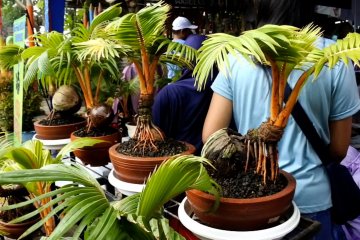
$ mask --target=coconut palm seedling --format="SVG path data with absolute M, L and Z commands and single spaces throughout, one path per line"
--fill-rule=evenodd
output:
M 111 22 L 105 27 L 105 31 L 110 37 L 111 41 L 123 48 L 117 48 L 129 62 L 134 64 L 138 75 L 140 88 L 140 96 L 136 132 L 134 137 L 137 141 L 137 148 L 143 149 L 147 146 L 156 151 L 157 147 L 154 143 L 157 140 L 164 141 L 164 135 L 162 131 L 152 123 L 151 114 L 151 108 L 154 99 L 155 83 L 155 73 L 159 63 L 170 62 L 193 68 L 192 63 L 196 56 L 197 51 L 188 46 L 173 42 L 163 35 L 166 25 L 165 23 L 170 10 L 170 5 L 166 4 L 162 0 L 151 6 L 142 9 L 136 13 L 129 13 Z M 91 49 L 87 46 L 93 43 L 89 42 L 81 45 L 89 50 L 84 56 L 92 55 Z
M 90 139 L 88 138 L 83 138 L 69 143 L 59 152 L 55 158 L 51 156 L 50 150 L 43 150 L 43 144 L 37 140 L 26 141 L 21 147 L 13 147 L 12 143 L 7 135 L 0 138 L 0 163 L 1 169 L 0 174 L 15 172 L 26 169 L 34 170 L 35 169 L 40 169 L 48 165 L 55 164 L 62 164 L 62 160 L 65 155 L 74 150 L 80 148 L 93 145 L 102 142 L 101 140 Z M 51 196 L 48 196 L 39 200 L 38 196 L 49 193 L 51 190 L 51 185 L 54 181 L 43 180 L 39 179 L 38 181 L 28 182 L 23 180 L 20 184 L 25 187 L 29 194 L 33 204 L 37 210 L 38 213 L 25 215 L 13 222 L 18 223 L 32 218 L 39 214 L 42 220 L 38 227 L 43 224 L 46 235 L 50 235 L 56 226 L 54 215 L 49 214 L 52 210 L 50 203 L 52 200 Z M 14 182 L 6 184 L 16 184 Z M 20 205 L 25 206 L 27 205 L 21 205 L 25 202 L 20 203 Z M 19 176 L 20 179 L 25 176 Z
M 73 238 L 78 240 L 81 235 L 85 239 L 167 239 L 171 240 L 184 239 L 181 235 L 169 227 L 169 222 L 163 215 L 163 205 L 178 194 L 192 188 L 210 192 L 217 196 L 218 186 L 211 179 L 204 168 L 203 164 L 208 164 L 207 159 L 191 156 L 175 156 L 162 164 L 156 172 L 149 178 L 145 187 L 142 192 L 114 202 L 109 202 L 103 190 L 97 181 L 81 166 L 75 165 L 51 164 L 38 169 L 24 169 L 10 172 L 0 173 L 0 184 L 12 183 L 31 184 L 38 182 L 71 181 L 72 183 L 43 194 L 23 203 L 0 207 L 1 212 L 34 203 L 48 198 L 52 198 L 47 204 L 31 213 L 15 220 L 14 222 L 27 219 L 31 216 L 40 212 L 45 207 L 52 208 L 47 216 L 61 215 L 61 219 L 48 239 L 59 239 L 73 228 Z M 40 227 L 47 219 L 43 219 L 27 230 L 20 238 L 27 236 Z
M 300 29 L 290 26 L 266 25 L 258 29 L 246 31 L 238 37 L 220 33 L 210 35 L 200 48 L 199 61 L 194 70 L 199 88 L 203 87 L 212 67 L 216 64 L 222 73 L 229 77 L 229 69 L 228 54 L 233 55 L 240 62 L 242 57 L 255 64 L 263 64 L 271 67 L 272 75 L 272 87 L 271 92 L 270 115 L 267 121 L 263 123 L 256 129 L 250 130 L 243 136 L 232 133 L 225 129 L 220 130 L 212 135 L 204 146 L 202 154 L 209 159 L 213 159 L 217 162 L 230 157 L 236 152 L 241 153 L 245 162 L 245 172 L 248 167 L 251 158 L 255 163 L 255 171 L 263 176 L 263 181 L 265 185 L 267 180 L 276 181 L 279 172 L 277 148 L 277 144 L 281 137 L 290 115 L 302 88 L 312 75 L 315 79 L 323 69 L 329 70 L 335 66 L 339 60 L 347 64 L 351 58 L 353 63 L 359 65 L 360 55 L 360 35 L 356 33 L 351 33 L 345 38 L 322 49 L 316 48 L 314 44 L 320 33 L 320 28 L 310 25 Z M 287 78 L 294 69 L 303 71 L 285 104 L 284 95 Z
M 49 115 L 48 117 L 51 121 L 57 113 L 61 116 L 70 116 L 78 112 L 81 107 L 81 103 L 82 103 L 81 99 L 79 95 L 74 88 L 74 87 L 66 85 L 61 85 L 55 92 L 52 99 L 52 110 Z
M 39 80 L 42 86 L 49 90 L 53 85 L 56 88 L 62 85 L 69 85 L 75 83 L 79 85 L 86 108 L 89 112 L 94 107 L 100 104 L 101 87 L 110 79 L 119 79 L 118 61 L 121 59 L 117 49 L 121 48 L 123 53 L 127 52 L 123 47 L 108 39 L 106 34 L 104 28 L 107 23 L 120 15 L 122 9 L 117 6 L 114 6 L 104 11 L 95 18 L 87 28 L 82 24 L 77 24 L 75 28 L 68 34 L 59 33 L 54 31 L 49 33 L 39 34 L 34 36 L 35 47 L 24 49 L 15 45 L 9 45 L 8 48 L 0 50 L 0 64 L 9 67 L 21 60 L 26 61 L 26 73 L 24 79 L 24 89 L 27 90 L 31 83 L 40 76 Z M 73 104 L 77 106 L 78 101 L 73 101 L 69 106 Z M 66 112 L 67 109 L 54 110 Z M 82 44 L 87 41 L 86 47 Z M 92 54 L 83 54 L 88 51 Z

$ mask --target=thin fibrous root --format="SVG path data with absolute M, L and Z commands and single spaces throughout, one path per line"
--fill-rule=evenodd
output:
M 250 150 L 250 140 L 244 140 L 247 141 L 247 156 L 245 168 L 245 172 L 247 172 L 249 160 Z
M 271 180 L 274 181 L 275 179 L 275 175 L 276 171 L 275 166 L 275 161 L 274 156 L 273 145 L 270 144 L 269 147 L 269 156 L 270 160 L 271 176 Z

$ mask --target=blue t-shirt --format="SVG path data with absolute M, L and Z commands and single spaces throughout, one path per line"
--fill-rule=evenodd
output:
M 282 138 L 278 145 L 279 151 L 279 164 L 280 168 L 290 173 L 296 178 L 297 184 L 294 200 L 302 213 L 310 213 L 325 210 L 331 207 L 331 198 L 329 182 L 324 168 L 321 161 L 291 115 Z M 317 80 L 313 82 L 310 78 L 303 88 L 298 99 L 310 119 L 321 137 L 327 144 L 330 142 L 329 121 L 343 119 L 353 115 L 360 109 L 359 95 L 356 84 L 354 69 L 352 65 L 346 66 L 340 61 L 331 72 L 324 68 Z M 260 124 L 268 119 L 269 115 L 271 88 L 271 70 L 263 66 L 252 64 L 240 56 L 240 64 L 234 56 L 229 56 L 231 73 L 229 77 L 219 74 L 212 86 L 214 92 L 232 101 L 233 105 L 233 115 L 238 131 L 242 134 L 246 134 L 249 129 L 257 128 Z M 294 71 L 289 77 L 288 82 L 292 89 L 296 81 L 302 72 Z M 333 41 L 321 38 L 318 42 L 318 47 L 322 48 Z
M 167 77 L 170 79 L 174 78 L 177 74 L 178 72 L 180 75 L 181 71 L 181 68 L 178 66 L 174 64 L 168 63 L 166 64 L 168 72 L 167 75 Z M 184 44 L 185 40 L 181 39 L 174 39 L 173 42 L 177 42 L 181 44 Z

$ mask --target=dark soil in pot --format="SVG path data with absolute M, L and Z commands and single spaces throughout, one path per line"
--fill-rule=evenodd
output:
M 70 115 L 72 116 L 60 117 L 56 117 L 51 120 L 49 119 L 43 119 L 39 121 L 39 124 L 46 126 L 55 126 L 71 124 L 76 123 L 83 122 L 85 119 L 82 117 L 78 115 Z
M 111 127 L 95 128 L 90 129 L 88 133 L 87 131 L 87 127 L 84 127 L 74 132 L 74 135 L 78 137 L 97 137 L 110 135 L 116 133 L 118 130 Z
M 183 152 L 186 151 L 186 145 L 182 142 L 177 141 L 169 138 L 170 139 L 166 139 L 163 141 L 155 141 L 154 143 L 158 149 L 158 151 L 154 151 L 150 148 L 150 144 L 148 149 L 145 149 L 146 157 L 153 157 L 172 156 Z M 143 149 L 134 149 L 137 143 L 137 141 L 133 139 L 129 139 L 129 141 L 123 142 L 117 149 L 118 152 L 126 155 L 139 157 L 143 157 Z
M 215 170 L 207 165 L 207 169 L 211 177 L 221 186 L 223 191 L 222 196 L 228 198 L 236 198 L 243 199 L 261 197 L 272 195 L 284 189 L 287 184 L 287 181 L 285 177 L 280 174 L 278 178 L 274 183 L 269 178 L 265 186 L 263 182 L 263 177 L 255 173 L 255 165 L 250 165 L 246 173 L 244 170 L 245 163 L 243 158 L 235 155 L 232 159 L 228 159 L 220 161 L 216 161 L 213 163 L 216 169 Z
M 23 187 L 16 185 L 4 185 L 0 187 L 0 199 L 1 203 L 0 205 L 10 205 L 20 203 L 25 201 L 28 200 L 28 196 L 29 194 L 27 190 Z M 31 212 L 35 209 L 34 205 L 30 204 L 19 208 L 3 211 L 0 211 L 0 220 L 7 223 L 8 222 L 24 215 Z M 37 215 L 27 221 L 38 219 L 39 215 Z

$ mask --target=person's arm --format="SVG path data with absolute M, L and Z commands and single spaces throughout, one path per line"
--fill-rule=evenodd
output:
M 350 143 L 351 133 L 352 121 L 352 117 L 349 117 L 344 119 L 330 122 L 330 135 L 329 154 L 332 161 L 341 162 L 346 156 L 347 150 Z
M 202 139 L 204 143 L 205 143 L 209 136 L 216 131 L 222 128 L 227 127 L 229 126 L 232 116 L 232 101 L 216 93 L 214 93 L 212 97 L 212 98 L 208 112 L 204 123 L 202 135 Z

